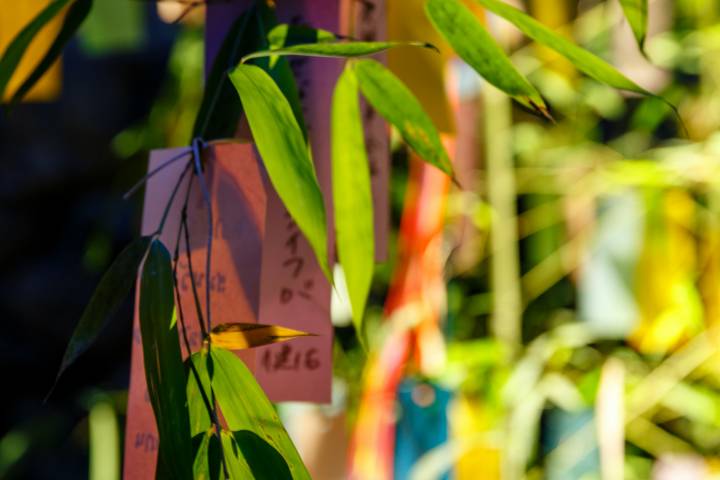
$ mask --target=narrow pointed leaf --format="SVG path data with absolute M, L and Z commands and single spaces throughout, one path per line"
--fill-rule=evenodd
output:
M 20 32 L 10 43 L 3 54 L 0 60 L 0 99 L 4 98 L 4 94 L 8 84 L 27 49 L 37 34 L 44 27 L 62 11 L 72 0 L 55 0 L 46 7 L 25 27 Z
M 255 141 L 273 186 L 300 229 L 308 240 L 327 278 L 331 278 L 328 261 L 326 212 L 307 144 L 290 106 L 287 100 L 271 77 L 260 68 L 252 65 L 238 65 L 230 75 L 240 97 Z
M 519 10 L 503 2 L 496 0 L 476 0 L 488 10 L 512 23 L 526 35 L 535 41 L 554 50 L 568 59 L 576 68 L 597 81 L 618 89 L 625 90 L 645 95 L 653 95 L 629 79 L 612 66 L 600 58 L 563 37 Z
M 203 361 L 200 356 L 192 355 L 186 361 L 188 368 L 186 369 L 187 383 L 187 401 L 191 435 L 193 437 L 199 434 L 206 432 L 212 428 L 212 424 L 205 400 L 201 392 L 201 388 L 205 393 L 207 398 L 210 394 L 210 381 L 208 376 L 200 373 L 206 369 L 205 365 L 200 363 Z M 200 388 L 196 378 L 190 367 L 190 361 L 198 375 L 202 384 Z
M 281 454 L 268 442 L 254 432 L 247 430 L 242 430 L 235 432 L 223 432 L 223 445 L 226 452 L 240 460 L 240 456 L 244 461 L 241 465 L 247 465 L 251 476 L 243 478 L 282 480 L 292 480 L 293 478 L 287 463 Z M 236 475 L 232 478 L 241 478 Z
M 140 289 L 139 314 L 147 387 L 154 413 L 159 435 L 160 444 L 158 457 L 159 471 L 168 473 L 175 479 L 191 479 L 193 463 L 190 427 L 187 408 L 186 379 L 180 348 L 177 326 L 170 327 L 174 307 L 173 280 L 170 254 L 160 241 L 153 240 L 143 267 Z
M 295 56 L 328 57 L 347 58 L 367 56 L 383 52 L 391 48 L 404 47 L 421 47 L 437 50 L 432 44 L 421 42 L 372 42 L 354 41 L 328 42 L 324 42 L 301 44 L 257 52 L 247 55 L 242 60 L 243 63 L 256 58 L 283 56 Z
M 213 346 L 223 348 L 229 350 L 240 350 L 278 343 L 300 337 L 313 335 L 308 333 L 280 326 L 256 324 L 254 323 L 232 323 L 219 325 L 214 328 L 210 335 L 211 341 Z
M 270 48 L 273 49 L 294 45 L 319 42 L 324 42 L 336 40 L 335 34 L 326 30 L 310 28 L 306 26 L 298 25 L 280 24 L 271 29 L 267 36 Z
M 252 472 L 245 457 L 234 440 L 232 433 L 225 430 L 221 431 L 221 444 L 227 465 L 229 477 L 232 479 L 246 479 L 263 478 L 261 477 L 255 477 Z M 265 477 L 269 479 L 273 477 Z
M 359 338 L 363 338 L 363 317 L 374 269 L 374 228 L 372 195 L 368 160 L 366 151 L 360 105 L 358 81 L 353 68 L 347 67 L 340 77 L 335 88 L 332 109 L 332 173 L 333 193 L 338 255 L 346 278 L 356 331 Z
M 547 108 L 541 96 L 535 88 L 513 65 L 503 50 L 481 24 L 470 10 L 458 0 L 429 0 L 426 4 L 426 13 L 435 27 L 449 43 L 458 55 L 486 80 L 525 106 L 547 116 Z
M 200 137 L 207 140 L 233 137 L 243 112 L 242 104 L 228 76 L 228 72 L 238 64 L 243 56 L 255 51 L 263 50 L 269 47 L 268 41 L 265 37 L 265 32 L 269 30 L 273 35 L 277 21 L 274 9 L 262 3 L 253 6 L 236 20 L 226 36 L 208 77 L 200 109 L 198 113 L 193 131 L 193 137 Z M 257 64 L 271 75 L 291 105 L 296 120 L 305 133 L 305 127 L 297 87 L 288 62 L 283 59 L 272 63 L 268 58 Z M 277 32 L 274 38 L 277 42 L 281 32 Z M 296 32 L 296 27 L 292 27 L 291 32 Z
M 626 18 L 632 30 L 638 44 L 641 49 L 643 48 L 647 32 L 648 12 L 648 4 L 647 0 L 619 0 Z
M 221 454 L 221 444 L 217 436 L 214 431 L 203 432 L 200 439 L 200 443 L 195 453 L 193 467 L 193 480 L 218 480 L 222 478 Z
M 210 355 L 205 350 L 192 355 L 200 358 L 201 376 L 210 377 L 220 409 L 229 429 L 235 432 L 246 430 L 254 433 L 280 453 L 289 469 L 294 480 L 309 480 L 310 476 L 299 455 L 271 403 L 241 359 L 229 351 L 219 348 L 212 348 Z
M 363 95 L 379 114 L 398 129 L 404 140 L 422 159 L 438 168 L 447 174 L 452 175 L 452 165 L 438 133 L 430 118 L 414 95 L 398 78 L 379 62 L 368 59 L 355 61 L 352 67 L 356 74 L 360 89 Z
M 279 57 L 265 59 L 258 59 L 253 63 L 268 72 L 284 95 L 290 105 L 296 120 L 307 140 L 307 133 L 300 96 L 293 72 L 287 58 Z M 310 34 L 305 30 L 313 30 L 306 27 L 293 26 L 286 32 L 284 40 L 280 36 L 277 29 L 282 26 L 278 23 L 275 9 L 262 2 L 258 7 L 261 12 L 258 16 L 259 28 L 261 32 L 269 31 L 267 40 L 260 49 L 270 48 L 273 42 L 297 42 L 305 35 Z M 325 35 L 316 31 L 310 39 L 318 38 Z M 286 43 L 278 43 L 278 47 L 286 46 Z
M 93 0 L 76 0 L 70 7 L 64 21 L 60 31 L 47 52 L 29 76 L 14 93 L 11 101 L 11 105 L 15 105 L 21 101 L 28 93 L 32 88 L 52 66 L 60 56 L 66 45 L 75 34 L 87 17 L 93 5 Z
M 105 327 L 116 313 L 130 292 L 136 280 L 140 264 L 148 249 L 151 239 L 147 237 L 141 237 L 133 242 L 122 251 L 101 279 L 78 323 L 67 347 L 58 373 L 57 378 L 83 353 L 91 346 Z
M 198 112 L 193 130 L 193 137 L 198 137 L 206 139 L 228 138 L 234 136 L 242 111 L 242 106 L 227 75 L 228 70 L 236 65 L 242 56 L 257 48 L 263 48 L 257 41 L 258 33 L 255 27 L 255 8 L 251 8 L 237 19 L 229 30 L 215 59 L 210 73 L 207 78 L 202 101 Z

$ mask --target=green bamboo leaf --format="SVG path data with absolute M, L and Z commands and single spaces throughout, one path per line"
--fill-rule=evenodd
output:
M 352 67 L 347 67 L 340 77 L 335 88 L 332 110 L 332 177 L 335 221 L 338 255 L 345 274 L 357 335 L 362 339 L 364 330 L 362 324 L 366 302 L 372 279 L 374 267 L 374 228 L 372 195 L 368 160 L 366 151 L 360 106 L 358 80 Z
M 190 424 L 191 436 L 194 437 L 211 429 L 212 425 L 209 413 L 196 378 L 191 370 L 190 361 L 198 375 L 202 384 L 202 390 L 208 395 L 210 391 L 210 381 L 207 375 L 203 376 L 201 372 L 206 370 L 203 360 L 200 356 L 192 355 L 186 361 L 188 368 L 186 369 L 187 383 L 187 396 L 188 412 Z
M 647 0 L 619 0 L 625 16 L 632 30 L 638 44 L 641 49 L 643 48 L 647 33 L 648 11 L 648 4 Z
M 323 41 L 323 42 L 300 44 L 251 53 L 242 58 L 242 63 L 258 58 L 282 56 L 297 56 L 326 57 L 347 58 L 367 56 L 383 52 L 391 48 L 404 47 L 419 47 L 437 50 L 433 45 L 422 42 L 391 42 L 349 41 L 333 42 Z
M 116 313 L 130 292 L 136 280 L 139 267 L 148 249 L 151 239 L 147 237 L 141 237 L 134 241 L 124 249 L 103 276 L 84 311 L 74 331 L 66 350 L 56 378 L 56 382 L 69 366 L 94 343 L 98 336 Z
M 0 99 L 4 98 L 4 94 L 8 84 L 27 49 L 39 31 L 61 12 L 72 0 L 56 0 L 45 7 L 27 26 L 26 25 L 11 42 L 6 49 L 0 61 Z
M 250 468 L 255 478 L 262 478 L 282 480 L 285 479 L 292 480 L 293 477 L 287 464 L 282 455 L 266 441 L 254 432 L 246 430 L 233 432 L 233 437 L 240 450 L 244 453 Z
M 323 42 L 336 40 L 335 34 L 326 30 L 318 29 L 300 25 L 280 24 L 271 29 L 267 36 L 270 48 L 273 49 L 294 45 L 310 43 Z
M 259 67 L 245 64 L 235 68 L 230 77 L 237 90 L 246 113 L 253 137 L 273 185 L 281 199 L 312 247 L 319 263 L 327 278 L 332 279 L 328 263 L 326 214 L 322 194 L 319 187 L 307 144 L 288 101 L 271 77 Z
M 438 133 L 430 118 L 412 92 L 392 73 L 379 62 L 368 59 L 354 61 L 352 66 L 357 77 L 362 94 L 380 115 L 397 128 L 404 140 L 421 158 L 449 175 L 453 174 L 452 165 Z
M 201 440 L 195 451 L 193 466 L 193 480 L 218 480 L 222 478 L 222 469 L 221 462 L 222 454 L 220 441 L 214 431 L 207 431 L 198 436 Z M 231 477 L 234 478 L 246 478 L 244 477 Z
M 276 83 L 288 101 L 298 124 L 303 132 L 303 136 L 307 139 L 307 132 L 299 92 L 293 72 L 287 59 L 282 57 L 259 59 L 253 63 L 267 71 Z M 263 2 L 258 6 L 260 13 L 258 17 L 258 22 L 261 33 L 270 43 L 263 43 L 262 49 L 270 48 L 272 42 L 295 42 L 307 38 L 318 38 L 324 35 L 315 30 L 313 34 L 306 31 L 313 30 L 306 27 L 294 26 L 288 28 L 283 39 L 281 25 L 278 25 L 276 10 Z M 281 43 L 277 46 L 286 45 Z M 269 29 L 269 34 L 265 34 Z
M 42 59 L 29 76 L 21 85 L 13 95 L 10 104 L 13 106 L 20 102 L 40 79 L 56 61 L 60 56 L 67 43 L 75 34 L 87 17 L 93 5 L 93 0 L 76 0 L 70 7 L 64 21 L 60 31 L 48 50 Z
M 473 13 L 458 0 L 428 0 L 425 7 L 428 16 L 435 27 L 449 43 L 458 55 L 486 80 L 525 106 L 548 116 L 547 108 L 542 98 L 536 89 L 523 75 L 519 73 L 501 48 L 475 17 Z
M 170 254 L 160 241 L 154 240 L 151 245 L 143 267 L 140 289 L 139 314 L 147 388 L 155 416 L 160 442 L 158 461 L 158 471 L 166 472 L 176 479 L 191 479 L 193 463 L 190 426 L 187 407 L 187 381 L 180 349 L 177 326 L 170 327 L 174 307 L 173 280 Z
M 246 457 L 234 440 L 232 433 L 225 430 L 221 431 L 221 444 L 225 458 L 228 471 L 229 478 L 234 479 L 249 479 L 266 478 L 269 480 L 273 477 L 255 477 L 252 472 L 248 464 Z
M 625 90 L 649 96 L 653 95 L 626 77 L 611 65 L 593 54 L 554 32 L 550 29 L 519 10 L 505 3 L 495 0 L 475 0 L 491 12 L 505 19 L 513 24 L 526 35 L 536 41 L 554 50 L 568 59 L 578 69 L 597 81 L 618 89 Z
M 257 14 L 254 6 L 235 21 L 227 34 L 215 59 L 210 73 L 207 79 L 200 108 L 198 112 L 193 130 L 193 138 L 215 139 L 233 137 L 237 128 L 242 110 L 241 104 L 227 75 L 228 70 L 238 62 L 243 55 L 263 46 L 258 43 L 258 33 L 256 23 L 253 19 Z
M 239 63 L 242 57 L 252 52 L 268 48 L 267 36 L 273 36 L 274 41 L 279 41 L 282 31 L 276 32 L 277 18 L 273 8 L 261 3 L 253 6 L 236 20 L 226 36 L 208 77 L 202 100 L 193 131 L 193 138 L 216 139 L 233 137 L 243 112 L 242 104 L 228 76 L 228 72 Z M 261 59 L 257 64 L 271 75 L 291 105 L 295 117 L 305 136 L 305 126 L 297 86 L 288 62 L 284 59 L 279 58 L 273 62 L 269 59 Z M 293 27 L 287 34 L 291 39 L 299 35 L 297 27 Z M 269 29 L 271 34 L 265 35 Z
M 258 447 L 256 440 L 238 440 L 237 436 L 233 437 L 239 447 L 251 448 L 256 454 L 261 449 L 263 458 L 276 457 L 270 453 L 268 446 L 277 451 L 282 457 L 294 480 L 309 480 L 310 476 L 299 455 L 283 426 L 275 410 L 263 391 L 243 362 L 235 354 L 220 348 L 212 348 L 210 355 L 205 351 L 193 354 L 204 359 L 203 364 L 212 363 L 204 368 L 202 375 L 208 375 L 208 371 L 212 371 L 211 381 L 219 405 L 228 427 L 234 432 L 247 431 L 252 432 L 269 445 Z M 261 466 L 256 466 L 257 459 L 249 459 L 250 455 L 244 451 L 250 467 L 252 471 L 260 470 Z M 284 471 L 283 465 L 278 465 L 279 471 Z M 229 457 L 229 452 L 225 451 Z

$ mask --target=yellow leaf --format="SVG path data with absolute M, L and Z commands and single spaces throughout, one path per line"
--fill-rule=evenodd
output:
M 6 88 L 5 98 L 0 99 L 0 102 L 9 100 L 15 91 L 30 74 L 43 57 L 57 35 L 62 25 L 64 15 L 62 14 L 49 22 L 36 36 L 28 48 L 19 65 Z M 0 57 L 5 50 L 19 32 L 43 9 L 51 2 L 47 0 L 25 0 L 17 2 L 10 2 L 4 5 L 3 13 L 0 17 Z M 35 85 L 25 97 L 24 101 L 35 102 L 44 102 L 56 100 L 60 96 L 62 71 L 60 61 L 57 61 Z
M 314 336 L 313 334 L 291 329 L 285 327 L 272 325 L 266 325 L 251 323 L 230 323 L 219 325 L 214 328 L 210 334 L 211 342 L 215 346 L 229 350 L 241 350 L 282 342 L 296 338 L 306 336 Z

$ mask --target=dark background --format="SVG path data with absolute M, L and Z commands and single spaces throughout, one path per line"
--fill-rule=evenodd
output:
M 112 139 L 121 131 L 144 120 L 165 79 L 169 52 L 178 28 L 158 21 L 153 5 L 148 5 L 145 43 L 136 51 L 88 56 L 75 39 L 66 50 L 63 59 L 63 94 L 57 102 L 46 104 L 24 104 L 0 116 L 0 316 L 2 323 L 0 354 L 4 383 L 0 414 L 0 478 L 49 479 L 87 478 L 87 408 L 92 392 L 98 389 L 113 395 L 120 411 L 124 407 L 123 391 L 128 385 L 132 308 L 130 298 L 95 345 L 69 369 L 46 404 L 42 402 L 52 385 L 69 337 L 104 270 L 120 250 L 138 233 L 141 194 L 126 202 L 121 195 L 142 175 L 147 165 L 144 154 L 122 159 L 112 152 Z M 8 453 L 18 446 L 23 447 L 20 461 L 9 462 Z

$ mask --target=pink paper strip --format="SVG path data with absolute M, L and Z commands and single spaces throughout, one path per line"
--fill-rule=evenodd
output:
M 222 144 L 210 149 L 207 159 L 206 176 L 214 214 L 212 272 L 210 280 L 212 317 L 214 325 L 237 322 L 257 322 L 259 302 L 260 259 L 265 226 L 266 196 L 262 173 L 251 144 Z M 137 312 L 135 314 L 125 447 L 125 479 L 154 478 L 158 443 L 157 431 L 145 381 L 142 346 Z M 196 180 L 190 192 L 188 212 L 192 269 L 205 318 L 205 267 L 207 232 L 207 209 Z M 188 156 L 167 167 L 148 180 L 142 228 L 142 235 L 150 235 L 157 230 L 172 190 L 192 156 Z M 201 335 L 192 292 L 190 265 L 185 255 L 185 242 L 181 237 L 178 267 L 178 284 L 180 291 L 180 300 L 192 352 L 198 351 L 201 345 Z M 182 207 L 191 175 L 187 175 L 177 194 L 160 239 L 173 255 L 175 249 Z M 150 171 L 188 149 L 153 150 L 149 163 Z M 240 355 L 250 368 L 254 367 L 255 352 L 245 351 Z M 189 354 L 181 340 L 184 357 Z
M 306 240 L 297 230 L 275 192 L 269 187 L 266 225 L 267 233 L 263 248 L 263 269 L 261 281 L 260 322 L 286 326 L 318 334 L 318 336 L 301 339 L 292 344 L 269 346 L 258 350 L 256 361 L 259 367 L 256 373 L 259 381 L 272 400 L 279 401 L 300 401 L 329 402 L 331 390 L 332 344 L 332 328 L 330 316 L 330 287 L 323 275 Z M 303 57 L 289 59 L 297 82 L 319 182 L 323 191 L 330 225 L 332 218 L 330 156 L 330 127 L 329 122 L 332 96 L 335 83 L 344 63 L 336 59 L 314 59 Z M 278 3 L 278 20 L 282 23 L 311 26 L 337 32 L 340 28 L 339 0 L 286 0 Z M 206 28 L 206 58 L 214 58 L 230 25 L 248 5 L 247 0 L 241 0 L 223 6 L 208 4 Z M 328 232 L 331 238 L 333 230 L 331 224 Z M 333 250 L 334 240 L 328 246 Z

